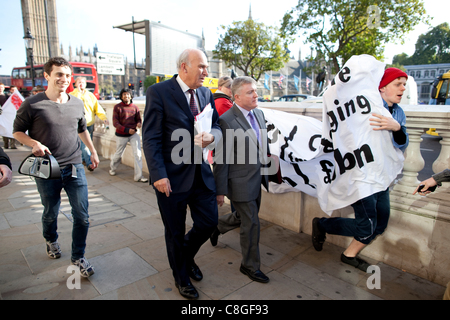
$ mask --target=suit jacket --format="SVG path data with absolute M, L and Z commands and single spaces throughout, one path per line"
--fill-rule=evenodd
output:
M 261 142 L 265 145 L 261 146 L 252 128 L 238 107 L 234 104 L 232 108 L 225 113 L 220 118 L 219 123 L 222 129 L 223 137 L 216 150 L 216 161 L 214 165 L 214 176 L 216 181 L 217 195 L 225 195 L 233 201 L 244 202 L 255 200 L 259 195 L 261 188 L 261 182 L 268 191 L 268 175 L 261 174 L 261 170 L 268 162 L 268 150 L 269 150 L 265 120 L 263 112 L 258 109 L 254 109 L 253 112 L 261 129 Z
M 167 177 L 171 184 L 172 193 L 179 193 L 188 191 L 192 187 L 195 175 L 196 163 L 200 165 L 204 183 L 211 190 L 215 190 L 215 182 L 210 166 L 201 160 L 201 148 L 194 145 L 194 118 L 184 93 L 176 80 L 177 74 L 171 79 L 149 87 L 146 94 L 146 104 L 142 132 L 143 147 L 150 176 L 150 184 Z M 218 122 L 219 117 L 214 104 L 213 95 L 209 89 L 201 87 L 196 90 L 201 111 L 210 103 L 214 110 L 212 121 L 212 130 L 215 140 L 209 147 L 213 148 L 222 135 Z M 198 161 L 193 161 L 196 154 Z

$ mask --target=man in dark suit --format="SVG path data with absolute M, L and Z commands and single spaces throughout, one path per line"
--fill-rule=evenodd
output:
M 211 243 L 215 246 L 218 240 L 218 236 L 240 226 L 240 240 L 242 256 L 240 271 L 254 281 L 265 283 L 270 280 L 260 269 L 259 239 L 260 231 L 260 226 L 258 214 L 261 201 L 261 183 L 268 190 L 268 172 L 277 169 L 269 162 L 267 133 L 264 115 L 262 111 L 256 108 L 258 104 L 258 96 L 256 90 L 256 81 L 249 77 L 240 77 L 233 80 L 232 91 L 234 103 L 233 107 L 221 116 L 219 121 L 223 134 L 223 138 L 216 151 L 216 162 L 214 166 L 214 176 L 216 180 L 217 194 L 217 200 L 219 207 L 223 204 L 225 194 L 230 200 L 236 211 L 219 217 L 219 223 L 217 228 L 211 236 Z
M 142 134 L 144 151 L 148 166 L 151 182 L 156 190 L 156 194 L 161 215 L 164 223 L 167 252 L 177 287 L 184 297 L 194 299 L 198 298 L 198 293 L 189 278 L 199 281 L 203 276 L 193 259 L 201 246 L 209 237 L 218 224 L 218 213 L 215 182 L 210 166 L 202 160 L 202 148 L 213 149 L 222 136 L 218 121 L 219 116 L 215 109 L 213 96 L 210 90 L 202 87 L 204 79 L 208 76 L 206 56 L 201 50 L 187 49 L 180 56 L 177 63 L 178 73 L 172 79 L 150 86 L 147 91 Z M 213 109 L 211 132 L 194 132 L 194 115 L 202 111 L 209 103 Z M 185 225 L 187 204 L 189 207 L 194 224 L 191 230 L 185 235 Z

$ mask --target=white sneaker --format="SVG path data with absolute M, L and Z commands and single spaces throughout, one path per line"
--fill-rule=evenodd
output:
M 46 247 L 47 255 L 52 259 L 57 259 L 61 257 L 61 251 L 60 246 L 58 241 L 53 242 L 47 241 L 46 242 Z
M 142 177 L 139 179 L 134 181 L 137 182 L 141 182 L 145 183 L 149 181 L 147 180 L 149 179 Z
M 86 258 L 82 257 L 81 259 L 75 260 L 71 259 L 71 263 L 74 265 L 79 267 L 81 276 L 86 278 L 94 274 L 95 272 L 93 267 L 88 261 Z
M 116 174 L 116 172 L 112 170 L 109 170 L 109 174 L 112 176 L 115 176 Z

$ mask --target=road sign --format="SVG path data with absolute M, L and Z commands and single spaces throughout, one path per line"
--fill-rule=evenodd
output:
M 96 56 L 97 60 L 97 74 L 118 75 L 125 75 L 125 67 L 124 56 L 121 54 L 115 54 L 109 53 L 97 52 Z

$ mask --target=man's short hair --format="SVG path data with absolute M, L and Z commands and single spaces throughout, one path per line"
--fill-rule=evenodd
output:
M 246 84 L 257 84 L 255 80 L 253 78 L 246 76 L 240 76 L 242 77 L 238 77 L 233 80 L 231 88 L 233 99 L 238 92 L 241 87 Z
M 65 66 L 70 68 L 72 74 L 73 72 L 73 68 L 71 64 L 63 58 L 61 57 L 54 57 L 52 58 L 51 58 L 45 63 L 44 68 L 44 72 L 45 72 L 49 75 L 50 75 L 53 68 L 53 66 L 59 66 L 57 67 Z

